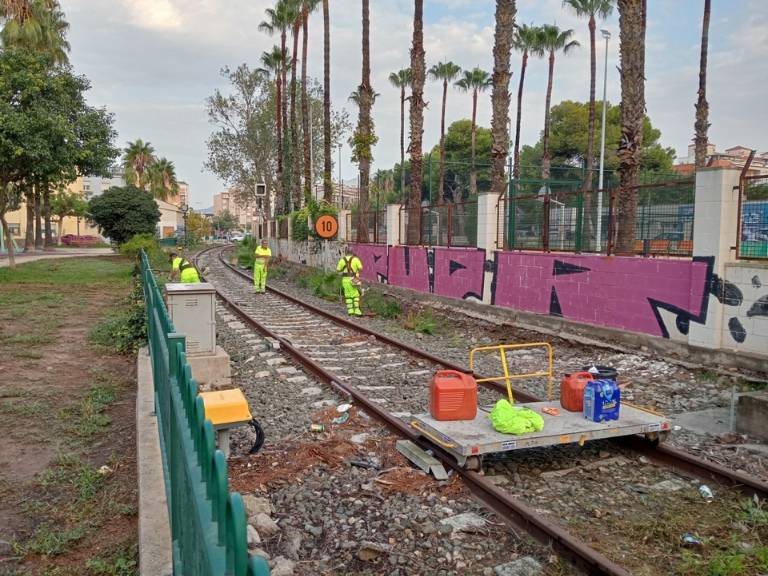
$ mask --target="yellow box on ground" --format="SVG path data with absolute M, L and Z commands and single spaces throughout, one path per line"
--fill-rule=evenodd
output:
M 243 393 L 239 388 L 200 393 L 204 403 L 205 409 L 205 417 L 210 420 L 215 427 L 225 427 L 242 423 L 249 422 L 252 418 L 247 401 Z

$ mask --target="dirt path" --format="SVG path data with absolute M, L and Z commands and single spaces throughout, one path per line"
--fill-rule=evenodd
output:
M 122 304 L 131 289 L 130 262 L 113 258 L 46 260 L 20 266 L 16 271 L 0 270 L 0 433 L 4 439 L 0 453 L 0 575 L 41 574 L 61 576 L 73 574 L 136 574 L 136 488 L 134 424 L 135 366 L 134 357 L 116 354 L 91 342 L 90 329 Z

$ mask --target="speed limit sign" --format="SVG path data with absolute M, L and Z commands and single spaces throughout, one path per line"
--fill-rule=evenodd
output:
M 337 234 L 338 228 L 338 223 L 336 218 L 331 215 L 322 215 L 317 220 L 315 224 L 315 229 L 317 233 L 321 238 L 328 239 L 332 238 Z

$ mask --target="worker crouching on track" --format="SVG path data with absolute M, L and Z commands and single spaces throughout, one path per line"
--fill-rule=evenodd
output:
M 262 239 L 260 245 L 255 249 L 254 256 L 254 268 L 253 272 L 254 288 L 254 293 L 265 293 L 266 289 L 266 282 L 269 263 L 272 255 L 271 250 L 268 246 L 268 242 L 266 239 Z
M 351 246 L 346 246 L 345 250 L 345 254 L 340 260 L 337 266 L 337 272 L 342 274 L 342 286 L 347 309 L 348 316 L 362 316 L 360 308 L 361 282 L 360 277 L 363 267 L 362 263 L 358 257 L 354 255 L 353 250 Z
M 187 284 L 200 283 L 200 278 L 196 267 L 186 258 L 180 256 L 175 252 L 170 252 L 169 257 L 171 264 L 171 269 L 170 280 L 173 281 L 178 278 L 179 282 Z

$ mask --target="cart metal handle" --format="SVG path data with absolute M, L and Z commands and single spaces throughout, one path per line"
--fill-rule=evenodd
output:
M 412 428 L 416 429 L 418 431 L 435 443 L 445 448 L 450 449 L 456 448 L 457 444 L 451 442 L 447 442 L 439 438 L 432 433 L 428 431 L 421 427 L 418 421 L 412 420 L 410 424 Z

